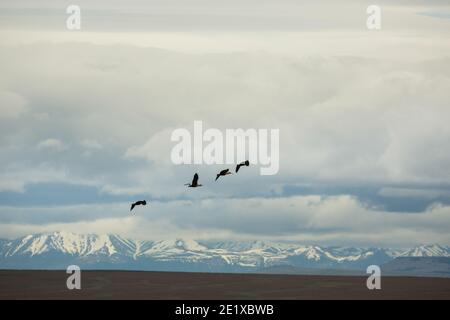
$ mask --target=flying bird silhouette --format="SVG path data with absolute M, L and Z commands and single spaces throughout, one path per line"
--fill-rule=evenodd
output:
M 198 181 L 199 177 L 197 173 L 196 172 L 193 178 L 192 183 L 188 184 L 190 183 L 184 184 L 189 187 L 193 187 L 193 188 L 202 186 L 202 184 L 198 184 Z
M 132 204 L 130 210 L 131 211 L 133 210 L 135 206 L 140 205 L 144 205 L 144 207 L 147 203 L 146 200 L 141 200 L 143 201 L 138 201 Z
M 231 174 L 233 174 L 228 170 L 230 169 L 225 169 L 221 171 L 220 171 L 219 175 L 218 173 L 215 180 L 217 181 L 217 179 L 221 176 L 225 176 Z
M 247 159 L 246 161 L 239 163 L 236 167 L 236 168 L 235 172 L 237 173 L 239 171 L 240 167 L 245 166 L 249 166 L 249 162 Z

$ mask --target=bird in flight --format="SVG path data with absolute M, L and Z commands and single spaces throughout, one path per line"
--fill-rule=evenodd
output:
M 184 184 L 189 187 L 193 187 L 193 188 L 202 186 L 202 184 L 198 184 L 198 181 L 199 177 L 197 173 L 196 172 L 193 178 L 192 183 L 188 184 L 190 183 Z
M 221 176 L 225 176 L 231 174 L 233 174 L 228 170 L 230 169 L 225 169 L 221 171 L 220 171 L 219 175 L 218 173 L 215 180 L 217 181 L 217 179 Z
M 239 163 L 236 167 L 236 168 L 235 172 L 237 173 L 239 171 L 240 167 L 245 166 L 249 166 L 249 162 L 247 159 L 246 161 Z
M 140 205 L 144 205 L 144 207 L 147 203 L 146 200 L 141 200 L 143 201 L 138 201 L 132 204 L 130 210 L 131 211 L 133 210 L 135 206 Z

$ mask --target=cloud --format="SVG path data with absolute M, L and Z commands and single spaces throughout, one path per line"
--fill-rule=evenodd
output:
M 67 147 L 62 141 L 58 139 L 51 138 L 49 139 L 43 140 L 38 143 L 37 145 L 37 149 L 42 150 L 58 151 L 63 151 L 67 149 Z
M 11 237 L 21 235 L 25 232 L 36 232 L 60 230 L 99 233 L 117 233 L 132 238 L 136 237 L 144 239 L 175 238 L 181 237 L 199 239 L 231 239 L 293 240 L 311 243 L 321 243 L 347 245 L 411 246 L 421 243 L 438 242 L 444 244 L 450 243 L 450 238 L 447 231 L 450 227 L 450 206 L 434 205 L 419 213 L 393 213 L 366 206 L 353 197 L 344 195 L 325 197 L 318 195 L 279 198 L 178 200 L 165 202 L 151 201 L 148 207 L 138 211 L 133 216 L 129 216 L 129 203 L 100 204 L 68 206 L 24 208 L 16 207 L 0 207 L 0 232 L 14 225 L 7 233 Z
M 20 148 L 14 149 L 5 142 L 1 148 L 11 147 L 7 158 L 0 160 L 10 175 L 14 175 L 14 162 L 17 170 L 43 164 L 57 171 L 65 171 L 70 179 L 82 180 L 120 190 L 144 190 L 154 195 L 177 196 L 183 191 L 176 187 L 189 180 L 195 167 L 175 167 L 169 161 L 172 144 L 169 139 L 172 128 L 191 127 L 194 120 L 200 119 L 213 128 L 280 128 L 280 174 L 235 190 L 234 195 L 249 194 L 250 190 L 260 190 L 269 194 L 281 184 L 289 184 L 300 180 L 310 183 L 330 181 L 334 184 L 363 183 L 444 184 L 449 181 L 449 156 L 445 151 L 450 135 L 446 121 L 450 116 L 447 106 L 449 81 L 448 58 L 411 62 L 395 62 L 353 57 L 296 57 L 254 52 L 234 54 L 190 55 L 154 49 L 123 46 L 100 46 L 83 44 L 23 46 L 14 48 L 3 48 L 0 52 L 11 63 L 2 66 L 5 81 L 29 101 L 30 115 L 16 123 L 16 129 L 5 134 L 4 141 L 20 142 Z M 34 152 L 30 146 L 37 138 L 40 149 L 65 151 L 51 157 Z M 108 71 L 91 67 L 98 63 L 120 66 Z M 41 91 L 35 84 L 40 82 L 53 89 Z M 45 58 L 50 46 L 53 53 L 52 62 Z M 209 177 L 217 168 L 202 168 Z M 67 75 L 72 75 L 63 86 L 59 78 Z M 225 189 L 226 195 L 232 193 L 232 189 Z M 38 71 L 33 65 L 43 66 Z M 36 119 L 36 114 L 47 114 Z
M 275 0 L 214 1 L 200 0 L 192 0 L 187 3 L 179 1 L 165 1 L 157 0 L 143 1 L 139 0 L 129 1 L 126 6 L 121 2 L 100 0 L 92 1 L 80 0 L 76 3 L 81 7 L 83 20 L 82 31 L 109 31 L 136 32 L 151 31 L 176 32 L 229 31 L 249 31 L 264 32 L 277 30 L 288 31 L 358 30 L 365 27 L 366 9 L 373 2 L 367 1 L 348 0 L 342 3 L 325 0 L 316 1 L 286 0 L 281 3 Z M 32 1 L 18 1 L 4 0 L 1 5 L 7 19 L 2 19 L 2 26 L 9 29 L 19 28 L 26 29 L 39 28 L 49 30 L 61 30 L 67 17 L 65 10 L 68 4 L 45 0 L 38 9 Z M 448 8 L 448 1 L 429 1 L 423 0 L 409 1 L 399 0 L 395 1 L 379 0 L 376 4 L 381 6 L 388 17 L 389 26 L 398 26 L 399 15 L 402 22 L 402 14 L 417 10 L 442 10 Z M 402 26 L 403 30 L 424 27 L 423 23 L 417 26 L 417 19 L 409 17 L 412 22 L 409 26 Z
M 80 143 L 81 146 L 87 149 L 92 149 L 97 150 L 102 149 L 102 146 L 98 141 L 89 139 L 84 139 L 86 140 L 82 140 Z
M 170 154 L 173 146 L 171 141 L 171 137 L 172 131 L 176 128 L 167 128 L 154 134 L 142 145 L 138 145 L 129 147 L 124 154 L 124 158 L 132 160 L 135 159 L 144 159 L 151 163 L 157 164 L 159 166 L 170 166 L 171 164 Z
M 448 228 L 447 197 L 439 192 L 450 187 L 449 125 L 450 47 L 446 21 L 416 14 L 428 10 L 426 6 L 446 6 L 442 1 L 403 3 L 383 8 L 383 30 L 374 34 L 365 30 L 365 8 L 357 0 L 345 6 L 330 4 L 335 10 L 324 11 L 320 5 L 292 2 L 289 6 L 305 10 L 288 10 L 273 2 L 264 2 L 259 12 L 253 12 L 255 2 L 242 4 L 245 14 L 228 11 L 238 23 L 227 29 L 220 16 L 213 30 L 196 29 L 209 19 L 199 19 L 185 8 L 159 2 L 158 15 L 178 8 L 183 17 L 178 25 L 194 27 L 185 32 L 158 32 L 150 25 L 140 25 L 142 33 L 116 29 L 118 25 L 128 25 L 126 19 L 116 25 L 105 24 L 106 33 L 96 26 L 81 32 L 58 32 L 60 27 L 44 30 L 27 30 L 13 24 L 12 30 L 0 31 L 0 149 L 0 199 L 10 198 L 2 204 L 2 223 L 18 229 L 74 226 L 83 222 L 95 231 L 104 218 L 121 223 L 128 199 L 145 197 L 152 200 L 152 217 L 146 217 L 132 230 L 144 234 L 144 226 L 155 234 L 190 234 L 205 236 L 295 238 L 307 241 L 365 241 L 398 243 L 431 239 L 447 241 L 441 230 Z M 220 129 L 251 128 L 280 129 L 280 173 L 275 176 L 261 177 L 255 165 L 219 183 L 214 182 L 215 173 L 223 166 L 175 166 L 170 161 L 170 133 L 175 128 L 190 128 L 195 120 L 201 120 L 210 127 Z M 194 172 L 199 172 L 204 188 L 188 191 L 183 184 L 190 181 Z M 78 191 L 72 198 L 52 202 L 52 193 L 58 189 Z M 28 199 L 28 208 L 12 203 L 19 192 Z M 101 8 L 100 3 L 88 2 L 86 18 Z M 204 14 L 221 9 L 212 5 L 201 9 Z M 2 3 L 12 16 L 15 3 Z M 52 3 L 47 3 L 52 15 L 58 12 Z M 121 14 L 123 7 L 119 6 L 109 17 Z M 262 31 L 260 22 L 268 22 L 269 30 Z M 38 197 L 46 198 L 46 202 L 36 206 Z M 282 28 L 273 28 L 284 17 Z
M 446 105 L 449 80 L 448 59 L 413 62 L 394 62 L 353 57 L 289 57 L 254 52 L 235 54 L 189 55 L 144 48 L 63 44 L 59 45 L 35 45 L 0 50 L 17 66 L 14 71 L 4 64 L 4 73 L 11 85 L 21 83 L 15 89 L 30 102 L 31 115 L 20 122 L 11 138 L 22 143 L 22 148 L 10 152 L 4 167 L 30 159 L 34 166 L 44 163 L 58 171 L 64 170 L 73 179 L 94 181 L 99 185 L 116 186 L 116 191 L 138 189 L 154 194 L 174 196 L 183 191 L 177 187 L 191 178 L 193 168 L 178 168 L 168 162 L 172 145 L 169 139 L 172 128 L 191 127 L 194 120 L 201 119 L 213 128 L 279 128 L 281 145 L 280 174 L 244 188 L 235 189 L 234 194 L 244 194 L 250 190 L 273 190 L 275 184 L 288 184 L 295 181 L 331 181 L 342 184 L 357 181 L 361 183 L 444 183 L 449 180 L 448 154 L 444 152 L 450 135 L 446 121 L 449 111 Z M 28 144 L 39 138 L 40 148 L 66 151 L 51 158 L 34 153 Z M 91 67 L 99 62 L 121 66 L 108 72 Z M 42 92 L 36 87 L 37 79 L 53 89 Z M 73 75 L 63 87 L 58 79 L 68 74 Z M 48 46 L 52 46 L 53 58 L 50 62 L 45 57 Z M 80 159 L 86 149 L 92 150 L 87 159 Z M 33 113 L 49 115 L 37 120 Z M 33 71 L 32 65 L 41 65 L 43 69 Z M 48 141 L 49 137 L 62 137 Z M 66 64 L 67 59 L 75 63 Z
M 396 198 L 400 197 L 405 198 L 416 198 L 435 199 L 441 197 L 446 197 L 450 198 L 450 190 L 430 189 L 421 189 L 401 188 L 397 188 L 387 187 L 379 190 L 379 195 L 386 197 L 391 197 Z
M 0 91 L 0 118 L 7 119 L 13 119 L 17 118 L 25 113 L 27 109 L 26 110 L 27 101 L 21 96 L 11 92 L 5 91 Z
M 25 186 L 29 184 L 38 183 L 67 181 L 72 180 L 64 170 L 56 170 L 44 164 L 40 164 L 32 167 L 17 165 L 12 164 L 0 172 L 0 191 L 25 192 Z M 76 178 L 74 176 L 72 182 L 76 182 Z

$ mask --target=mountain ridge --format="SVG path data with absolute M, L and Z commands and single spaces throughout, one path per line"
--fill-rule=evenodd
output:
M 348 269 L 361 270 L 372 264 L 382 265 L 399 257 L 431 257 L 435 256 L 450 257 L 450 247 L 436 244 L 419 246 L 404 250 L 380 248 L 370 248 L 305 245 L 294 243 L 263 241 L 222 241 L 182 239 L 152 241 L 128 239 L 115 234 L 77 234 L 69 232 L 54 232 L 29 235 L 13 240 L 0 240 L 0 268 L 38 269 L 43 268 L 55 269 L 64 267 L 70 264 L 76 264 L 88 269 L 100 268 L 166 271 L 190 271 L 245 272 L 258 270 L 264 268 L 283 265 L 303 268 L 334 269 Z

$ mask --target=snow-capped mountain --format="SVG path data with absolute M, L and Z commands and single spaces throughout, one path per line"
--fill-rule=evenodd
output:
M 439 245 L 423 246 L 404 251 L 374 248 L 305 246 L 299 244 L 256 241 L 200 241 L 181 239 L 157 241 L 140 241 L 124 238 L 117 235 L 83 235 L 64 232 L 54 232 L 56 233 L 29 235 L 12 241 L 0 240 L 0 268 L 35 269 L 60 269 L 74 263 L 86 269 L 128 269 L 141 270 L 242 272 L 253 271 L 268 267 L 285 265 L 303 268 L 354 269 L 365 269 L 368 265 L 375 264 L 381 265 L 392 260 L 398 256 L 438 256 L 449 257 L 450 249 Z
M 401 254 L 400 256 L 405 257 L 450 257 L 450 247 L 446 246 L 442 246 L 435 244 L 431 245 L 424 245 L 413 248 Z
M 52 233 L 54 234 L 29 235 L 23 238 L 7 243 L 4 247 L 4 256 L 7 257 L 17 255 L 28 255 L 32 257 L 36 255 L 42 255 L 46 253 L 55 252 L 72 255 L 86 256 L 96 254 L 104 254 L 110 256 L 118 252 L 112 242 L 113 237 L 102 235 L 78 235 L 71 233 Z

